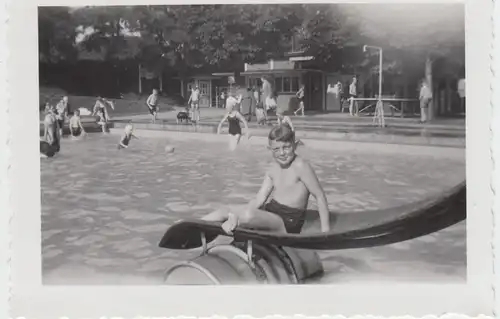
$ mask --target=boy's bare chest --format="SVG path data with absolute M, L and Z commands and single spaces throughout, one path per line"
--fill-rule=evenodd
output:
M 279 170 L 274 172 L 273 177 L 273 181 L 276 189 L 288 189 L 302 186 L 302 183 L 298 175 L 293 169 L 288 169 L 290 170 Z

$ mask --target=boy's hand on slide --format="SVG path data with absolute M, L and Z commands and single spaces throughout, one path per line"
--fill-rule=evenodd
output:
M 238 225 L 238 220 L 236 215 L 230 213 L 228 216 L 228 218 L 221 226 L 224 231 L 225 232 L 229 235 L 232 235 L 234 230 Z

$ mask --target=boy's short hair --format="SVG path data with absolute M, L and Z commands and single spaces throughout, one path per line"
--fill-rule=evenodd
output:
M 73 112 L 75 114 L 73 115 L 79 116 L 80 115 L 80 111 L 81 110 L 77 109 Z
M 281 125 L 274 126 L 271 130 L 268 136 L 269 143 L 271 141 L 287 142 L 294 143 L 295 141 L 295 133 L 288 125 L 284 124 L 279 124 Z

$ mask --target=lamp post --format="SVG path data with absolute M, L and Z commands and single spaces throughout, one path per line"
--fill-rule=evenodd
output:
M 377 117 L 379 117 L 381 121 L 380 123 L 383 128 L 385 125 L 385 123 L 383 111 L 382 92 L 382 81 L 383 53 L 383 49 L 380 47 L 368 45 L 364 45 L 363 48 L 363 52 L 367 52 L 369 48 L 370 49 L 378 50 L 379 52 L 379 82 L 378 99 L 376 107 L 374 122 Z

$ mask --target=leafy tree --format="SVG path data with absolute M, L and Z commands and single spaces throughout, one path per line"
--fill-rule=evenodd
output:
M 74 48 L 74 44 L 76 33 L 75 27 L 69 8 L 61 7 L 40 7 L 38 11 L 38 38 L 40 61 L 54 63 L 61 61 L 76 59 L 76 51 Z

